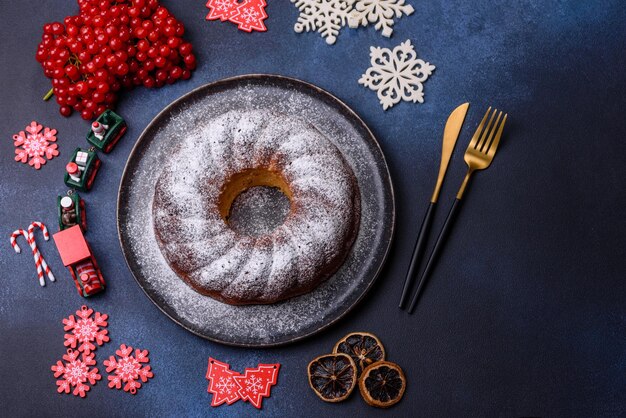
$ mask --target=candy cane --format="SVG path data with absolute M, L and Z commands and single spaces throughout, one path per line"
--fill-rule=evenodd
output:
M 21 250 L 19 246 L 16 241 L 16 239 L 19 235 L 24 236 L 27 240 L 28 242 L 28 236 L 24 230 L 22 229 L 18 229 L 12 233 L 10 240 L 11 245 L 16 253 L 21 253 Z
M 48 277 L 51 282 L 55 282 L 55 278 L 45 260 L 38 249 L 34 235 L 34 229 L 38 228 L 42 230 L 45 240 L 48 241 L 50 237 L 46 226 L 41 222 L 34 221 L 28 228 L 28 232 L 29 242 L 33 250 L 33 254 L 35 258 L 36 263 L 40 262 Z
M 14 249 L 16 253 L 20 253 L 21 250 L 16 241 L 16 238 L 21 235 L 26 239 L 32 250 L 36 265 L 39 282 L 41 286 L 45 286 L 44 276 L 43 271 L 41 265 L 38 261 L 37 257 L 38 253 L 37 249 L 33 245 L 30 240 L 29 235 L 26 231 L 22 229 L 18 229 L 12 233 L 11 238 L 11 244 Z

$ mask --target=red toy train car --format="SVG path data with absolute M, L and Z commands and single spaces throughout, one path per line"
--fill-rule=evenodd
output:
M 69 270 L 75 283 L 77 290 L 81 296 L 88 297 L 105 290 L 105 282 L 95 259 L 79 225 L 76 225 L 52 235 L 61 257 L 63 263 Z

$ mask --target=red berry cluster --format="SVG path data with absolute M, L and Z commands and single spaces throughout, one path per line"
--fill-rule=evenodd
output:
M 127 89 L 142 85 L 148 88 L 159 87 L 189 78 L 196 67 L 196 61 L 191 44 L 183 40 L 184 26 L 157 0 L 78 0 L 80 15 L 66 17 L 63 22 L 47 23 L 35 57 L 41 64 L 47 77 L 52 79 L 53 90 L 62 115 L 70 116 L 75 109 L 86 120 L 92 119 L 108 108 L 113 108 L 122 88 Z

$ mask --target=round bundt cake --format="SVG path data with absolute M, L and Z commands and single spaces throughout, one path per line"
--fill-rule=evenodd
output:
M 200 122 L 180 137 L 171 140 L 179 145 L 164 166 L 157 182 L 152 210 L 157 241 L 164 257 L 181 278 L 199 292 L 230 304 L 268 304 L 308 292 L 330 277 L 343 263 L 357 235 L 360 218 L 360 194 L 354 174 L 336 146 L 308 122 L 282 114 L 257 110 L 244 112 L 231 111 L 204 123 Z M 270 232 L 259 236 L 241 234 L 229 227 L 230 208 L 235 198 L 242 192 L 253 186 L 278 187 L 290 200 L 289 211 L 283 223 Z

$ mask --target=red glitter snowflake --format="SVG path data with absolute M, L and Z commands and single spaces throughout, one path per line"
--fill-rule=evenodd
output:
M 52 365 L 51 369 L 54 373 L 54 377 L 58 379 L 56 382 L 58 392 L 68 394 L 73 386 L 74 389 L 72 395 L 84 397 L 91 387 L 86 383 L 93 385 L 102 378 L 97 369 L 89 367 L 95 365 L 94 354 L 87 354 L 68 349 L 66 354 L 62 357 L 66 364 L 59 360 L 56 365 Z M 62 376 L 62 380 L 57 378 Z
M 92 319 L 93 310 L 84 305 L 80 309 L 76 311 L 77 319 L 72 314 L 67 318 L 63 319 L 64 330 L 73 332 L 64 336 L 65 340 L 64 345 L 73 348 L 78 347 L 78 351 L 88 354 L 97 348 L 93 343 L 94 340 L 99 347 L 110 340 L 108 336 L 108 331 L 106 328 L 108 315 L 97 312 Z
M 55 142 L 57 131 L 47 127 L 44 129 L 42 125 L 38 124 L 36 121 L 32 121 L 30 125 L 25 128 L 25 131 L 21 131 L 17 134 L 13 136 L 14 146 L 18 147 L 15 151 L 15 161 L 26 163 L 38 170 L 43 165 L 49 160 L 59 155 L 58 146 Z
M 125 383 L 123 390 L 134 395 L 141 386 L 139 379 L 144 383 L 154 376 L 149 365 L 143 365 L 149 362 L 148 354 L 148 350 L 144 350 L 136 349 L 134 356 L 132 354 L 133 348 L 122 344 L 119 350 L 116 350 L 116 354 L 119 358 L 118 360 L 113 356 L 103 362 L 108 373 L 115 371 L 108 376 L 109 383 L 108 384 L 109 388 L 114 388 L 118 389 L 122 388 L 122 383 Z

